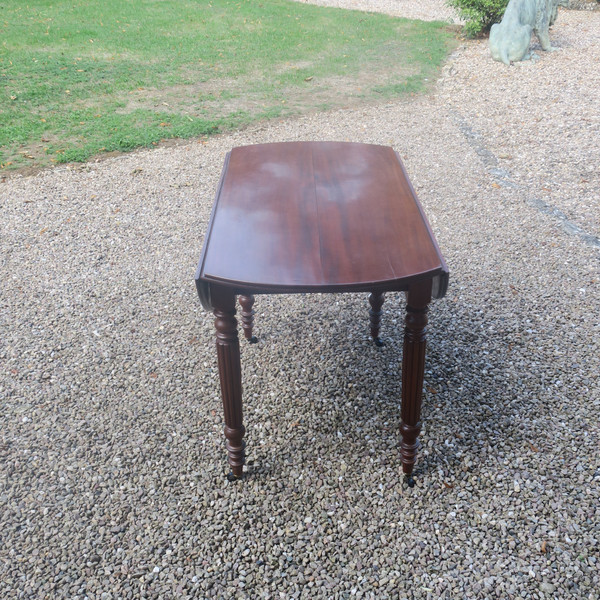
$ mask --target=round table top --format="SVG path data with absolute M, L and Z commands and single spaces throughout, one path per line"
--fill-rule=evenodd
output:
M 412 281 L 447 274 L 447 269 L 429 225 L 398 155 L 389 147 L 349 142 L 283 142 L 234 148 L 227 156 L 196 279 L 259 292 L 290 292 L 402 289 Z

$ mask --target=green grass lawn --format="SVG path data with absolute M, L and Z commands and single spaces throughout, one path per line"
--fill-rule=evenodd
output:
M 29 165 L 42 166 L 57 162 L 82 161 L 97 153 L 148 146 L 165 139 L 208 135 L 259 120 L 421 91 L 433 79 L 455 39 L 444 23 L 423 23 L 363 12 L 324 8 L 282 0 L 0 0 L 0 166 L 4 171 Z

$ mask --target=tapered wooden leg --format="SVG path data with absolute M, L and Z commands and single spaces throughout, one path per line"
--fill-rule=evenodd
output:
M 412 286 L 407 295 L 407 303 L 403 352 L 402 375 L 402 398 L 400 431 L 402 436 L 401 451 L 403 469 L 410 487 L 414 486 L 412 472 L 419 446 L 418 438 L 421 428 L 420 420 L 424 374 L 426 346 L 426 330 L 428 305 L 431 299 L 431 281 Z
M 379 336 L 380 330 L 381 318 L 383 314 L 382 308 L 385 298 L 385 293 L 381 292 L 372 292 L 368 298 L 371 308 L 369 311 L 370 321 L 370 329 L 371 335 L 376 345 L 380 347 L 385 345 Z
M 257 343 L 258 339 L 253 335 L 254 313 L 253 307 L 255 300 L 254 295 L 243 295 L 239 297 L 239 302 L 241 306 L 241 320 L 245 338 L 251 343 Z
M 238 479 L 242 477 L 245 456 L 244 452 L 245 444 L 243 440 L 245 429 L 243 425 L 241 368 L 239 344 L 235 314 L 235 295 L 226 291 L 220 291 L 213 294 L 213 301 L 215 320 L 217 354 L 225 422 L 224 430 L 229 464 L 231 468 L 230 479 Z

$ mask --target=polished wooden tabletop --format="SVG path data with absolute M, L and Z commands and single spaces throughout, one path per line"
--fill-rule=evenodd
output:
M 228 286 L 270 292 L 340 291 L 390 289 L 405 289 L 412 281 L 444 275 L 447 270 L 424 213 L 397 154 L 390 147 L 344 142 L 289 142 L 257 145 L 234 148 L 227 156 L 196 279 Z

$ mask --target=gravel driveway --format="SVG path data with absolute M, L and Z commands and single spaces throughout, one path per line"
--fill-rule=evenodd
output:
M 232 134 L 78 166 L 65 166 L 0 183 L 1 236 L 0 360 L 0 598 L 100 599 L 135 598 L 567 598 L 598 599 L 600 586 L 600 143 L 600 12 L 562 11 L 551 35 L 559 51 L 510 67 L 491 61 L 485 41 L 465 42 L 449 60 L 432 95 L 262 124 Z M 384 349 L 370 343 L 366 295 L 257 297 L 257 346 L 242 344 L 248 453 L 247 477 L 243 483 L 227 483 L 212 317 L 200 308 L 192 281 L 225 152 L 238 144 L 303 139 L 349 140 L 391 145 L 402 155 L 452 272 L 448 297 L 431 305 L 421 452 L 411 490 L 401 476 L 398 434 L 403 297 L 391 295 L 384 306 Z

